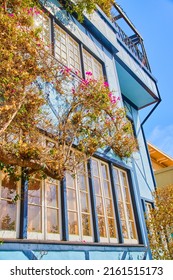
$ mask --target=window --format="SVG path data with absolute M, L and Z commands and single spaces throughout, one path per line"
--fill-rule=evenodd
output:
M 136 227 L 135 223 L 133 210 L 132 205 L 130 192 L 129 187 L 128 180 L 126 172 L 114 166 L 113 171 L 114 180 L 117 192 L 117 196 L 120 216 L 121 220 L 122 228 L 122 232 L 125 244 L 126 243 L 138 243 L 137 236 Z
M 107 164 L 101 161 L 94 159 L 92 159 L 92 167 L 94 182 L 94 189 L 96 200 L 96 209 L 98 217 L 98 224 L 101 242 L 117 242 L 117 233 L 115 221 L 115 216 L 113 202 L 111 187 L 109 172 Z
M 70 175 L 69 172 L 66 177 L 67 193 L 68 220 L 69 238 L 70 240 L 79 241 L 93 241 L 92 233 L 91 214 L 90 201 L 89 194 L 88 179 L 86 175 L 85 166 L 83 166 L 83 172 L 78 173 L 75 177 Z
M 102 64 L 96 59 L 88 52 L 84 49 L 83 50 L 84 67 L 86 73 L 88 71 L 92 73 L 94 78 L 97 79 L 103 79 L 103 71 Z
M 19 232 L 18 234 L 19 216 L 19 201 L 15 202 L 15 198 L 18 193 L 19 195 L 19 182 L 15 181 L 11 178 L 5 173 L 4 172 L 0 172 L 0 237 L 5 238 L 14 238 L 18 237 Z
M 59 184 L 56 180 L 49 178 L 42 180 L 36 177 L 29 180 L 28 197 L 28 238 L 39 239 L 47 239 L 60 240 L 60 211 L 59 207 L 60 203 L 59 198 Z
M 55 57 L 65 65 L 77 71 L 79 76 L 80 74 L 81 76 L 81 70 L 80 53 L 79 44 L 69 35 L 62 29 L 56 24 L 55 27 Z
M 51 52 L 51 35 L 50 22 L 50 18 L 44 14 L 39 14 L 35 15 L 34 19 L 35 25 L 36 27 L 41 28 L 40 36 L 44 43 L 46 44 L 47 50 L 50 50 Z

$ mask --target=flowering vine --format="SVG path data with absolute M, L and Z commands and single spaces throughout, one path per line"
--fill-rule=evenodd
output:
M 41 40 L 40 29 L 35 27 L 33 18 L 41 13 L 36 1 L 28 0 L 18 1 L 4 1 L 0 0 L 0 47 L 2 51 L 0 55 L 0 132 L 0 155 L 1 169 L 6 168 L 9 173 L 16 173 L 17 168 L 10 168 L 17 166 L 21 167 L 23 172 L 28 175 L 35 173 L 39 173 L 43 176 L 49 176 L 56 179 L 62 179 L 67 171 L 73 172 L 80 163 L 87 160 L 96 152 L 98 148 L 104 148 L 108 146 L 118 155 L 122 158 L 131 156 L 132 152 L 136 150 L 136 141 L 133 136 L 131 124 L 126 117 L 124 109 L 119 107 L 119 97 L 115 96 L 114 92 L 110 91 L 108 83 L 94 79 L 91 72 L 86 72 L 86 79 L 80 79 L 73 70 L 67 67 L 60 65 L 56 59 L 50 55 L 49 49 L 45 42 Z

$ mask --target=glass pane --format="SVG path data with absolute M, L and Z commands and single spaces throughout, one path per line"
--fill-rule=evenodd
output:
M 113 175 L 115 184 L 119 184 L 119 179 L 118 170 L 114 168 L 113 169 Z
M 119 185 L 116 185 L 117 192 L 118 200 L 121 201 L 122 201 L 122 198 L 121 189 Z
M 0 230 L 5 230 L 14 231 L 16 226 L 16 204 L 12 203 L 8 201 L 2 200 L 0 200 Z
M 112 200 L 106 199 L 106 208 L 107 216 L 110 217 L 114 217 L 112 204 Z
M 97 195 L 101 195 L 101 191 L 100 180 L 99 178 L 95 178 L 94 176 L 94 186 L 95 194 Z
M 122 184 L 125 186 L 129 186 L 127 184 L 126 174 L 124 172 L 120 172 L 122 180 Z
M 86 176 L 84 175 L 78 175 L 78 183 L 79 189 L 87 191 L 87 187 Z
M 42 212 L 41 207 L 36 206 L 32 205 L 28 205 L 28 231 L 31 232 L 42 232 L 42 224 L 41 220 Z
M 109 217 L 108 222 L 108 224 L 109 234 L 111 238 L 116 238 L 116 234 L 115 223 L 114 219 L 110 219 Z
M 130 220 L 134 219 L 133 218 L 132 212 L 132 208 L 130 204 L 126 204 L 127 213 L 129 221 Z
M 58 210 L 54 209 L 47 208 L 47 232 L 50 233 L 59 233 L 59 225 L 58 212 L 59 214 Z
M 105 197 L 109 197 L 110 199 L 111 196 L 110 183 L 106 181 L 103 181 L 104 190 L 105 196 Z
M 127 187 L 123 187 L 123 191 L 125 200 L 126 202 L 130 202 L 129 191 Z
M 122 202 L 120 202 L 118 203 L 119 209 L 119 211 L 121 219 L 125 219 L 125 215 L 124 206 Z
M 136 231 L 135 226 L 133 222 L 130 222 L 129 225 L 130 232 L 130 236 L 132 239 L 136 239 L 137 238 L 136 235 Z
M 92 160 L 92 167 L 93 175 L 95 176 L 99 176 L 98 166 L 98 162 L 94 160 Z
M 106 237 L 107 236 L 106 231 L 105 218 L 103 217 L 98 217 L 98 225 L 101 238 L 102 237 Z
M 103 178 L 108 180 L 108 170 L 107 165 L 106 165 L 102 163 L 101 164 L 101 170 Z
M 98 215 L 104 215 L 103 206 L 102 198 L 96 197 L 96 208 Z
M 29 181 L 28 194 L 28 201 L 29 203 L 41 205 L 42 204 L 41 199 L 42 201 L 42 183 L 41 181 L 33 180 L 32 179 Z
M 47 204 L 48 206 L 52 206 L 58 208 L 58 186 L 56 185 L 52 185 L 48 184 L 46 185 L 47 189 Z
M 89 213 L 90 212 L 89 209 L 88 194 L 80 192 L 80 196 L 81 206 L 81 211 L 84 212 L 88 212 Z
M 16 194 L 17 182 L 13 181 L 15 180 L 13 179 L 6 174 L 2 173 L 1 193 L 1 197 L 7 199 L 14 199 L 14 198 Z
M 67 187 L 74 188 L 75 188 L 74 182 L 74 178 L 68 173 L 66 173 L 66 181 Z
M 77 210 L 76 194 L 77 193 L 73 190 L 69 190 L 68 188 L 67 193 L 67 199 L 68 209 L 73 210 Z
M 127 239 L 129 238 L 127 228 L 126 222 L 124 221 L 122 221 L 122 230 L 123 236 L 126 240 Z
M 73 234 L 76 235 L 80 234 L 78 232 L 78 222 L 77 213 L 75 213 L 69 212 L 68 215 L 68 220 L 69 230 L 69 234 Z
M 91 228 L 90 219 L 90 215 L 84 215 L 83 213 L 82 217 L 82 221 L 83 235 L 86 236 L 91 236 Z

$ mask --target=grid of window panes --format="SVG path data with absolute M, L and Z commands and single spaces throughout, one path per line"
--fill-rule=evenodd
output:
M 68 221 L 69 235 L 71 236 L 76 236 L 76 239 L 74 237 L 73 240 L 79 240 L 83 240 L 83 238 L 91 240 L 92 236 L 91 217 L 90 203 L 89 196 L 89 192 L 87 180 L 87 177 L 85 173 L 85 168 L 84 166 L 83 172 L 81 172 L 74 176 L 67 173 L 66 177 L 67 193 L 67 197 L 68 217 Z
M 34 20 L 35 26 L 41 29 L 40 35 L 41 39 L 45 43 L 47 50 L 48 48 L 51 52 L 51 40 L 50 23 L 50 18 L 44 14 L 42 13 L 35 15 Z
M 113 204 L 113 200 L 112 196 L 110 179 L 108 166 L 106 163 L 99 161 L 95 159 L 92 159 L 92 168 L 94 185 L 94 189 L 96 200 L 96 209 L 98 217 L 98 223 L 101 240 L 105 241 L 106 239 L 110 242 L 111 241 L 116 241 L 117 237 L 115 221 L 114 209 Z
M 15 198 L 17 194 L 17 182 L 12 178 L 7 175 L 7 173 L 1 172 L 0 173 L 0 230 L 3 231 L 16 231 L 17 210 L 17 203 L 15 203 Z
M 122 170 L 115 167 L 113 169 L 114 180 L 117 192 L 118 198 L 118 203 L 120 216 L 121 220 L 123 237 L 125 242 L 132 241 L 132 240 L 137 241 L 137 235 L 136 228 L 133 211 L 131 199 L 128 182 L 127 176 L 126 172 Z
M 59 239 L 59 238 L 60 230 L 60 226 L 59 215 L 60 217 L 59 208 L 59 186 L 58 181 L 48 177 L 46 180 L 41 180 L 36 177 L 29 180 L 28 193 L 28 230 L 29 236 L 31 238 L 37 237 L 43 239 Z
M 60 61 L 66 66 L 70 67 L 72 70 L 77 71 L 77 75 L 81 75 L 81 70 L 80 53 L 79 44 L 69 35 L 61 28 L 56 24 L 55 26 L 54 24 L 55 30 L 55 57 Z
M 93 78 L 98 79 L 98 80 L 101 79 L 103 80 L 103 71 L 102 64 L 96 59 L 88 52 L 84 49 L 83 48 L 83 52 L 84 66 L 85 72 L 91 72 L 93 76 Z

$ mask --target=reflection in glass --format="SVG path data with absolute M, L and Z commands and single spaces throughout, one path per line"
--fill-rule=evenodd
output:
M 32 178 L 29 182 L 28 193 L 28 201 L 29 203 L 38 204 L 40 205 L 41 203 L 42 187 L 42 182 L 37 180 L 32 180 Z
M 8 174 L 2 173 L 2 177 L 1 190 L 1 197 L 7 199 L 14 199 L 14 198 L 16 194 L 17 182 L 12 178 L 7 175 Z
M 107 217 L 113 217 L 113 213 L 112 200 L 108 199 L 105 200 L 106 204 L 106 209 Z
M 68 215 L 68 220 L 69 230 L 69 234 L 77 235 L 79 234 L 78 229 L 78 222 L 77 213 L 69 212 Z
M 66 181 L 67 187 L 74 188 L 75 187 L 74 184 L 74 178 L 68 173 L 66 173 Z
M 97 214 L 100 215 L 104 215 L 103 207 L 103 203 L 102 198 L 98 197 L 96 197 L 96 206 Z
M 122 221 L 122 229 L 123 237 L 126 239 L 128 239 L 128 235 L 127 226 L 125 221 Z
M 28 231 L 31 232 L 42 232 L 42 227 L 41 216 L 42 212 L 41 207 L 32 205 L 28 205 Z
M 90 219 L 90 215 L 84 214 L 82 214 L 82 221 L 83 235 L 86 236 L 91 236 L 91 230 Z
M 68 209 L 73 210 L 77 210 L 76 194 L 76 192 L 74 190 L 68 189 L 67 191 L 67 195 Z
M 47 205 L 49 206 L 58 207 L 58 187 L 57 185 L 53 185 L 47 184 Z
M 103 217 L 98 216 L 98 222 L 99 232 L 101 237 L 106 237 L 107 235 L 106 236 L 106 231 L 105 218 Z
M 111 197 L 111 193 L 110 186 L 109 182 L 108 182 L 104 180 L 103 182 L 104 188 L 105 196 L 110 198 Z
M 14 231 L 16 226 L 16 204 L 13 203 L 9 201 L 4 200 L 0 200 L 0 230 L 5 230 Z
M 100 179 L 99 178 L 95 178 L 94 176 L 94 187 L 95 193 L 96 195 L 100 195 L 101 193 Z
M 79 188 L 80 190 L 84 190 L 87 191 L 87 185 L 86 180 L 86 176 L 82 175 L 78 175 L 78 182 Z
M 88 195 L 89 194 L 85 193 L 80 192 L 81 204 L 81 211 L 84 212 L 89 213 L 89 208 Z
M 93 160 L 92 161 L 92 171 L 94 176 L 99 176 L 98 165 L 97 161 Z
M 108 218 L 108 226 L 109 234 L 111 238 L 116 238 L 116 235 L 115 222 L 113 218 L 111 219 L 112 218 Z
M 47 232 L 50 233 L 59 233 L 59 225 L 58 214 L 58 210 L 56 209 L 52 209 L 48 208 L 47 211 Z
M 101 168 L 103 179 L 109 180 L 108 179 L 108 173 L 107 166 L 105 164 L 101 163 Z

